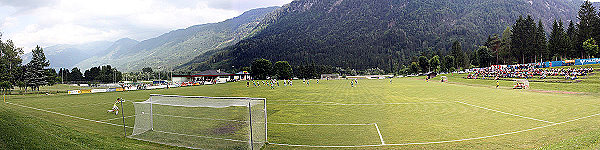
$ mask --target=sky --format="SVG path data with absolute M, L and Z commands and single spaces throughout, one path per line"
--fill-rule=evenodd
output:
M 79 44 L 96 41 L 115 41 L 122 38 L 131 38 L 139 41 L 155 37 L 172 30 L 184 28 L 194 25 L 218 22 L 237 16 L 250 9 L 273 6 L 281 6 L 293 0 L 0 0 L 0 32 L 2 32 L 2 40 L 10 39 L 19 47 L 23 47 L 26 53 L 38 45 L 45 47 L 60 44 Z

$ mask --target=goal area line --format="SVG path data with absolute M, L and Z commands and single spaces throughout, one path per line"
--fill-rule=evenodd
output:
M 491 111 L 508 115 L 532 120 L 537 121 L 548 123 L 556 123 L 554 122 L 548 121 L 540 119 L 533 118 L 510 113 L 497 110 L 484 107 L 467 103 L 460 101 L 455 101 L 458 103 L 473 107 L 474 107 L 486 110 Z

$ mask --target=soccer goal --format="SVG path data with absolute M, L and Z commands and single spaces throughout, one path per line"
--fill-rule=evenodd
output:
M 136 116 L 133 132 L 129 137 L 134 139 L 175 146 L 198 149 L 260 149 L 267 141 L 267 124 L 266 99 L 262 98 L 226 97 L 181 96 L 177 95 L 162 95 L 152 94 L 148 100 L 141 102 L 134 102 Z

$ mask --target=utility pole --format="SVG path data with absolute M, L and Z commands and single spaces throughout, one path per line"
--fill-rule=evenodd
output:
M 61 73 L 61 83 L 64 84 L 64 70 L 62 67 L 60 71 Z

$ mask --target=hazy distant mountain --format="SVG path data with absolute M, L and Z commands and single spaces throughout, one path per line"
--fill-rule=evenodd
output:
M 121 53 L 125 53 L 134 46 L 141 42 L 128 38 L 124 38 L 114 42 L 111 46 L 106 49 L 102 55 L 97 55 L 81 61 L 74 66 L 76 66 L 85 70 L 92 67 L 110 64 L 111 66 L 113 60 L 118 58 L 117 54 Z
M 502 33 L 505 28 L 512 25 L 519 15 L 532 15 L 535 20 L 542 20 L 548 32 L 554 19 L 560 19 L 564 21 L 575 20 L 579 7 L 584 2 L 581 0 L 296 0 L 267 16 L 266 20 L 259 25 L 252 37 L 245 39 L 234 45 L 220 50 L 211 51 L 197 57 L 193 60 L 179 67 L 184 70 L 190 69 L 199 70 L 214 68 L 228 68 L 228 66 L 247 66 L 254 58 L 265 58 L 273 61 L 284 60 L 289 61 L 292 65 L 309 64 L 327 65 L 363 69 L 378 67 L 385 70 L 390 70 L 390 64 L 406 63 L 421 52 L 430 50 L 435 51 L 440 50 L 444 51 L 451 47 L 452 41 L 457 40 L 462 41 L 464 49 L 471 50 L 486 40 L 489 35 Z
M 106 41 L 101 41 L 97 42 L 93 42 L 81 44 L 61 44 L 43 48 L 45 54 L 47 58 L 50 62 L 50 67 L 55 68 L 72 68 L 76 64 L 86 59 L 96 56 L 104 55 L 106 52 L 105 50 L 109 47 L 112 42 Z M 23 60 L 23 64 L 28 63 L 31 59 L 32 56 L 31 53 L 27 53 L 22 56 Z
M 81 68 L 87 68 L 100 65 L 109 64 L 123 71 L 138 71 L 145 67 L 151 67 L 156 70 L 170 69 L 180 65 L 209 50 L 218 49 L 235 44 L 249 34 L 259 23 L 265 15 L 275 10 L 280 7 L 269 7 L 250 10 L 237 17 L 217 23 L 212 23 L 192 26 L 185 29 L 175 30 L 157 37 L 142 41 L 132 46 L 121 46 L 118 50 L 114 49 L 102 56 L 92 57 L 77 64 Z

